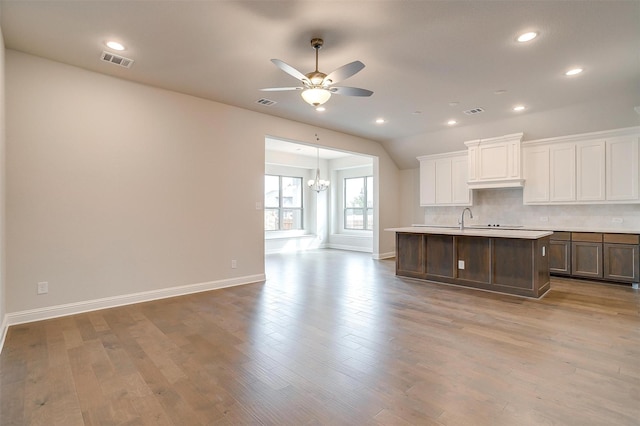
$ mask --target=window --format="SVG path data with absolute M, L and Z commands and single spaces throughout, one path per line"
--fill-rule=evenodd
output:
M 373 176 L 366 176 L 367 177 L 344 178 L 344 228 L 355 230 L 373 230 Z
M 294 230 L 298 230 L 303 229 L 303 192 L 302 177 L 293 177 L 270 175 L 265 175 L 265 231 Z

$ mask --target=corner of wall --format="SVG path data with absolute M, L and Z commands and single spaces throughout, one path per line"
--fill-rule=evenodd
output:
M 0 353 L 2 350 L 7 329 L 6 312 L 6 276 L 5 269 L 6 265 L 5 258 L 5 181 L 5 151 L 6 141 L 5 100 L 5 46 L 1 26 L 0 29 L 0 317 L 2 320 L 0 331 Z

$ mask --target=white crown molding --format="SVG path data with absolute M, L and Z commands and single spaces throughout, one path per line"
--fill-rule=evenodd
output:
M 631 127 L 615 129 L 610 130 L 576 134 L 548 138 L 535 140 L 525 141 L 522 142 L 522 147 L 553 143 L 563 143 L 587 140 L 610 138 L 614 137 L 625 136 L 640 134 L 640 126 L 634 126 L 636 127 Z

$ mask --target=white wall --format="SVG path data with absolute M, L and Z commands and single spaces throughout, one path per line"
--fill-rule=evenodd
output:
M 420 134 L 384 143 L 386 150 L 395 158 L 400 169 L 412 169 L 418 167 L 417 156 L 457 151 L 466 149 L 464 141 L 498 136 L 513 133 L 524 132 L 524 140 L 532 140 L 636 126 L 640 124 L 640 115 L 633 110 L 640 103 L 640 92 L 630 90 L 623 93 L 611 93 L 604 97 L 554 110 L 537 112 L 533 109 L 521 114 L 517 114 L 505 119 L 483 124 L 449 127 L 440 131 Z M 468 118 L 467 122 L 473 123 L 473 118 Z
M 6 303 L 6 266 L 5 223 L 5 172 L 6 168 L 5 159 L 5 150 L 6 142 L 5 131 L 6 127 L 5 118 L 5 53 L 4 42 L 2 34 L 2 30 L 0 27 L 0 349 L 2 347 L 4 340 L 6 329 L 5 317 L 7 304 Z
M 522 204 L 522 188 L 513 188 L 512 189 L 474 190 L 473 219 L 465 219 L 465 224 L 478 224 L 499 223 L 505 225 L 522 225 L 560 230 L 578 228 L 604 229 L 614 231 L 640 230 L 640 205 L 636 204 L 594 205 L 561 205 L 535 206 Z M 424 223 L 455 225 L 460 216 L 463 207 L 425 207 Z M 623 224 L 612 223 L 612 217 L 623 218 Z M 547 221 L 541 221 L 540 218 L 547 218 Z
M 105 76 L 7 49 L 6 53 L 7 103 L 7 249 L 6 310 L 10 313 L 171 287 L 264 274 L 263 212 L 254 206 L 263 200 L 264 138 L 268 135 L 290 140 L 309 140 L 318 129 L 307 125 Z M 377 230 L 398 226 L 398 169 L 379 143 L 323 129 L 328 147 L 377 157 L 379 212 Z M 374 257 L 394 252 L 393 235 L 382 232 L 374 234 Z M 36 296 L 36 282 L 49 281 L 49 294 Z M 231 258 L 238 260 L 238 269 L 230 269 Z

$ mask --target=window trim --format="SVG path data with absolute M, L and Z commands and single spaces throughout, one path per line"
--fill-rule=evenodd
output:
M 266 193 L 262 196 L 265 197 L 264 202 L 264 207 L 263 220 L 266 215 L 266 211 L 278 210 L 278 229 L 266 229 L 264 225 L 263 226 L 264 232 L 275 233 L 277 232 L 282 233 L 299 233 L 300 231 L 304 231 L 304 206 L 305 202 L 304 198 L 305 194 L 304 187 L 304 177 L 300 176 L 294 176 L 284 175 L 265 173 L 264 176 L 278 177 L 278 207 L 267 207 L 266 203 Z M 296 179 L 300 180 L 300 193 L 301 207 L 283 207 L 283 188 L 282 184 L 283 178 Z M 282 229 L 282 227 L 284 216 L 284 211 L 288 211 L 290 210 L 299 211 L 300 219 L 300 228 Z
M 343 221 L 342 226 L 343 230 L 353 232 L 372 232 L 374 223 L 369 224 L 369 216 L 368 212 L 371 211 L 371 215 L 373 218 L 374 211 L 374 207 L 367 207 L 368 203 L 368 181 L 371 177 L 371 184 L 373 187 L 373 175 L 365 175 L 361 176 L 343 177 Z M 364 207 L 347 207 L 347 194 L 346 187 L 348 179 L 363 179 L 364 197 Z M 362 219 L 363 217 L 363 228 L 353 228 L 347 227 L 347 210 L 354 210 L 359 209 L 363 210 Z

